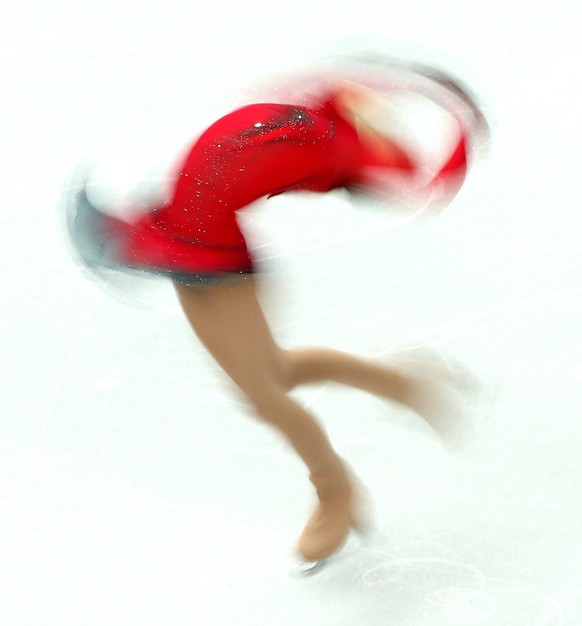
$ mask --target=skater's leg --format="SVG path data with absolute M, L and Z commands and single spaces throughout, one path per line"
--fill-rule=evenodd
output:
M 400 402 L 405 398 L 409 380 L 401 373 L 396 370 L 372 362 L 348 353 L 328 348 L 302 348 L 286 351 L 286 355 L 291 373 L 291 379 L 293 387 L 304 384 L 325 381 L 331 381 L 357 388 L 388 399 Z
M 454 442 L 463 433 L 465 426 L 459 406 L 459 399 L 450 373 L 426 364 L 406 371 L 387 367 L 341 351 L 325 348 L 303 348 L 294 350 L 285 351 L 286 370 L 291 372 L 291 386 L 324 381 L 330 381 L 354 387 L 399 403 L 408 407 L 420 416 L 447 442 Z
M 177 283 L 176 290 L 183 309 L 195 333 L 224 371 L 245 395 L 261 418 L 281 431 L 303 460 L 311 472 L 316 472 L 337 462 L 337 456 L 323 430 L 308 412 L 287 394 L 291 386 L 291 374 L 283 351 L 277 347 L 268 327 L 257 298 L 254 280 L 250 278 L 234 283 L 218 286 L 191 287 Z
M 353 488 L 344 465 L 333 449 L 326 435 L 319 425 L 305 409 L 286 394 L 291 384 L 287 361 L 273 340 L 257 299 L 254 281 L 250 280 L 219 287 L 190 287 L 178 284 L 176 288 L 180 302 L 191 325 L 201 341 L 224 370 L 247 397 L 260 417 L 283 433 L 308 467 L 319 498 L 319 505 L 303 532 L 298 545 L 299 553 L 307 560 L 320 560 L 328 557 L 342 546 L 356 515 Z

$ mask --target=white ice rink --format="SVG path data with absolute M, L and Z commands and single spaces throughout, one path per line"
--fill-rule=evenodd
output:
M 0 625 L 14 626 L 579 626 L 582 618 L 582 272 L 580 10 L 571 0 L 513 2 L 330 0 L 186 2 L 182 0 L 48 2 L 25 0 L 4 7 L 0 24 L 0 168 L 2 200 L 0 218 Z M 384 359 L 402 357 L 410 346 L 424 346 L 471 369 L 481 388 L 465 406 L 476 433 L 465 451 L 450 456 L 407 414 L 356 391 L 321 386 L 296 393 L 324 423 L 339 451 L 348 458 L 374 495 L 377 531 L 368 541 L 352 538 L 339 558 L 313 578 L 291 577 L 292 545 L 309 513 L 312 496 L 304 469 L 276 436 L 249 417 L 183 320 L 169 284 L 146 285 L 131 305 L 114 298 L 82 274 L 68 250 L 62 222 L 61 196 L 77 163 L 89 157 L 101 167 L 104 197 L 138 176 L 155 178 L 188 140 L 237 103 L 242 89 L 282 69 L 304 67 L 328 54 L 373 49 L 442 64 L 470 84 L 481 97 L 493 129 L 493 143 L 450 208 L 436 221 L 403 221 L 376 208 L 352 207 L 342 194 L 281 196 L 260 204 L 247 215 L 272 284 L 265 305 L 282 345 L 325 344 Z

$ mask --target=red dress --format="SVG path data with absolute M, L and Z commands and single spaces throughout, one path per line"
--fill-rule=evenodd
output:
M 236 212 L 260 198 L 295 190 L 321 192 L 357 184 L 366 165 L 378 165 L 376 154 L 363 144 L 354 127 L 340 115 L 331 99 L 327 104 L 311 107 L 277 104 L 255 104 L 243 107 L 219 119 L 196 140 L 181 167 L 169 202 L 147 213 L 133 223 L 107 218 L 107 224 L 94 228 L 107 241 L 99 247 L 105 251 L 101 260 L 91 260 L 90 265 L 102 265 L 119 269 L 134 268 L 181 278 L 193 278 L 226 273 L 253 273 L 253 262 L 236 219 Z M 407 159 L 395 166 L 405 169 L 413 167 Z

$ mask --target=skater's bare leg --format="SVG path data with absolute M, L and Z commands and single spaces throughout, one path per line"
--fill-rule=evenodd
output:
M 282 432 L 312 472 L 317 472 L 336 461 L 337 457 L 324 431 L 308 412 L 287 394 L 291 386 L 291 373 L 283 352 L 275 343 L 257 299 L 254 278 L 248 278 L 220 286 L 188 286 L 176 283 L 176 290 L 183 309 L 195 333 L 217 362 L 248 399 L 259 416 Z
M 334 553 L 343 544 L 356 517 L 354 491 L 344 464 L 334 451 L 324 431 L 308 412 L 286 394 L 292 385 L 291 372 L 284 351 L 276 347 L 257 299 L 254 279 L 247 280 L 216 287 L 192 287 L 176 284 L 176 290 L 183 309 L 192 327 L 201 341 L 228 375 L 246 396 L 260 417 L 283 433 L 310 470 L 311 478 L 318 494 L 319 504 L 303 532 L 298 544 L 299 553 L 307 560 L 322 560 Z
M 454 441 L 461 433 L 463 424 L 454 391 L 449 384 L 450 374 L 421 365 L 413 370 L 399 370 L 375 363 L 348 353 L 328 348 L 301 348 L 285 352 L 291 374 L 292 388 L 299 385 L 325 381 L 330 381 L 360 389 L 407 406 L 421 416 L 447 441 Z
M 286 351 L 286 355 L 290 365 L 293 387 L 300 385 L 324 381 L 331 381 L 363 390 L 398 402 L 402 402 L 408 389 L 408 379 L 400 372 L 342 351 L 326 348 L 302 348 Z

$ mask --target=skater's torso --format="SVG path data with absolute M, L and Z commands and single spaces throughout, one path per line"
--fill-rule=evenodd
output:
M 374 155 L 360 139 L 354 127 L 338 113 L 333 101 L 329 100 L 326 104 L 315 107 L 275 104 L 254 104 L 239 109 L 223 117 L 207 129 L 193 145 L 179 169 L 173 193 L 168 203 L 142 217 L 132 228 L 133 233 L 120 253 L 124 263 L 144 267 L 163 268 L 175 271 L 227 272 L 252 271 L 253 263 L 235 216 L 237 211 L 263 197 L 269 197 L 290 191 L 324 192 L 356 183 L 364 166 L 374 162 Z
M 180 168 L 177 182 L 170 204 L 156 212 L 156 222 L 174 235 L 210 242 L 210 237 L 218 234 L 217 227 L 222 221 L 220 216 L 238 210 L 262 197 L 269 197 L 289 191 L 325 192 L 348 184 L 357 178 L 359 168 L 367 156 L 354 128 L 341 117 L 331 102 L 324 106 L 313 108 L 276 104 L 257 104 L 242 108 L 218 120 L 195 143 Z

